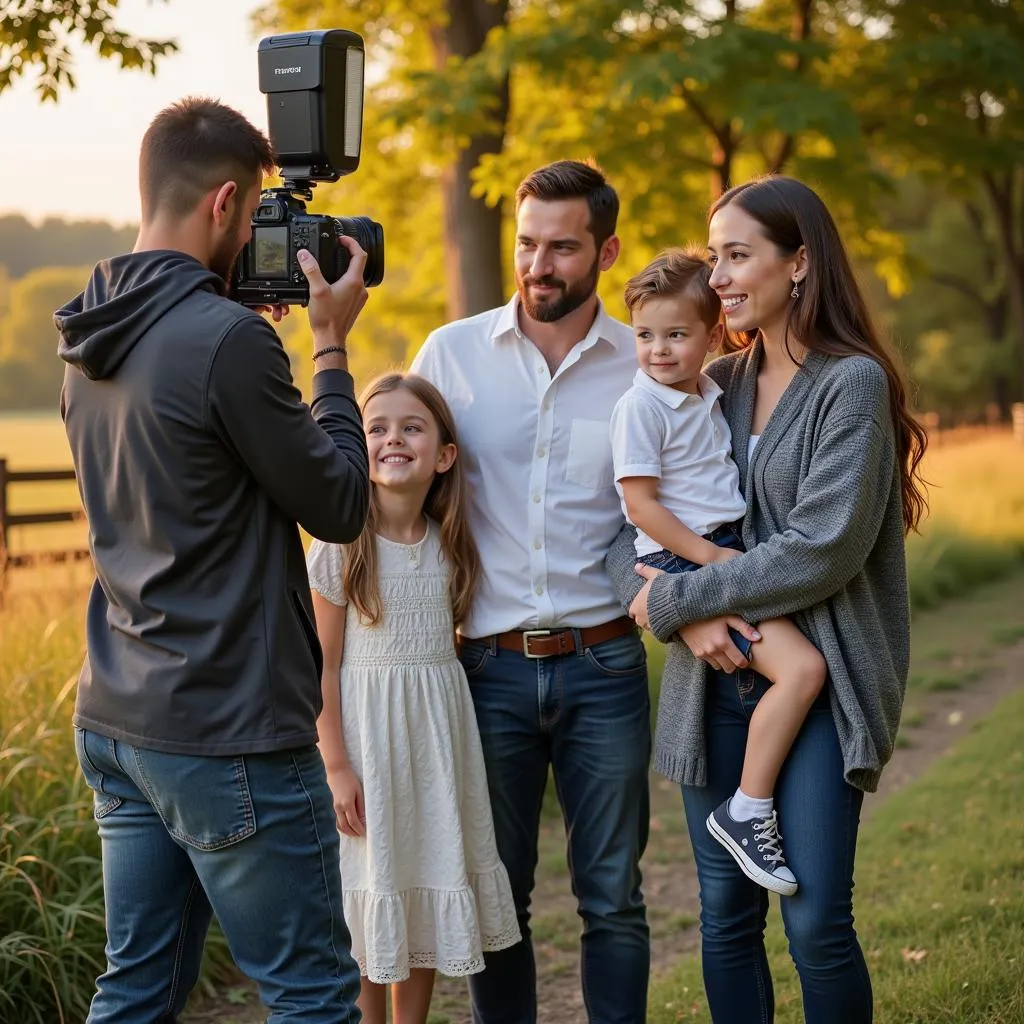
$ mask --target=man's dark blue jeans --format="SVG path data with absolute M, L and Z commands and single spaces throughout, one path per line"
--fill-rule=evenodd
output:
M 203 757 L 159 753 L 76 728 L 76 748 L 85 779 L 94 793 L 94 811 L 101 839 L 107 931 L 107 969 L 98 981 L 87 1024 L 149 1024 L 175 1021 L 197 979 L 211 914 L 215 912 L 238 967 L 259 985 L 262 1000 L 271 1011 L 268 1023 L 357 1024 L 361 1017 L 355 1003 L 361 985 L 342 911 L 338 831 L 323 763 L 315 746 L 281 753 L 223 757 Z
M 645 650 L 636 631 L 580 650 L 565 654 L 535 659 L 497 646 L 492 639 L 460 643 L 460 659 L 467 670 L 482 740 L 499 853 L 509 874 L 523 940 L 509 950 L 486 954 L 486 969 L 469 980 L 476 1024 L 533 1024 L 537 1019 L 536 970 L 529 923 L 543 795 L 551 766 L 568 836 L 568 864 L 582 922 L 582 988 L 589 1020 L 606 1024 L 636 1024 L 645 1020 L 650 950 L 639 863 L 647 841 L 649 820 L 648 771 L 650 752 L 650 712 Z
M 683 558 L 668 550 L 663 550 L 639 557 L 638 562 L 668 573 L 693 572 L 703 567 L 699 564 Z M 735 527 L 725 526 L 704 537 L 721 547 L 732 548 L 739 551 L 744 550 Z M 731 638 L 744 657 L 748 659 L 753 642 L 734 629 L 730 627 L 729 632 Z

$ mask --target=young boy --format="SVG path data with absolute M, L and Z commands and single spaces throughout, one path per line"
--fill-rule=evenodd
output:
M 611 429 L 615 478 L 627 519 L 637 528 L 636 551 L 640 562 L 668 572 L 693 571 L 706 564 L 735 557 L 743 551 L 739 538 L 745 504 L 731 452 L 731 432 L 717 401 L 722 391 L 702 370 L 705 357 L 724 340 L 720 300 L 709 284 L 711 271 L 701 251 L 673 249 L 664 252 L 628 282 L 625 293 L 636 340 L 639 368 L 632 387 L 619 401 L 612 414 Z M 707 829 L 727 849 L 747 876 L 767 889 L 787 896 L 797 892 L 797 880 L 785 864 L 772 796 L 778 774 L 807 713 L 823 686 L 827 670 L 822 656 L 789 619 L 776 619 L 758 625 L 761 639 L 754 645 L 733 630 L 731 637 L 755 669 L 773 683 L 752 714 L 739 789 L 707 818 Z

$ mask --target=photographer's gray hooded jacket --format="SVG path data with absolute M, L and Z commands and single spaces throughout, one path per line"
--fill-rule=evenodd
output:
M 748 505 L 743 527 L 745 555 L 689 573 L 660 576 L 651 587 L 648 608 L 652 631 L 663 642 L 670 641 L 684 624 L 735 612 L 752 623 L 788 614 L 822 652 L 828 665 L 830 701 L 842 751 L 846 781 L 858 788 L 872 792 L 894 747 L 909 663 L 909 614 L 899 468 L 896 458 L 887 378 L 881 365 L 867 356 L 836 357 L 810 352 L 759 438 L 748 467 L 747 452 L 761 353 L 760 343 L 715 361 L 706 370 L 723 389 L 722 407 L 732 431 L 733 451 Z M 706 784 L 704 710 L 711 671 L 679 640 L 669 643 L 661 689 L 655 749 L 655 769 L 678 783 L 700 786 Z M 629 527 L 619 536 L 605 563 L 615 585 L 627 606 L 644 581 L 634 572 L 633 530 Z
M 311 417 L 292 381 L 288 359 L 274 330 L 257 314 L 225 298 L 222 279 L 180 251 L 150 251 L 123 256 L 98 264 L 84 292 L 55 314 L 66 371 L 61 406 L 87 519 L 96 576 L 87 611 L 87 653 L 78 688 L 75 725 L 137 745 L 176 754 L 225 755 L 282 750 L 314 743 L 319 710 L 321 657 L 298 526 L 327 541 L 351 542 L 364 525 L 369 495 L 367 452 L 351 378 L 344 370 L 316 374 Z

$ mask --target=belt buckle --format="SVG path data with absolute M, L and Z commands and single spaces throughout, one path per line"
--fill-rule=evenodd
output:
M 528 641 L 530 637 L 539 636 L 550 636 L 553 630 L 547 629 L 534 629 L 522 631 L 523 653 L 524 657 L 531 659 L 540 659 L 547 656 L 540 654 L 531 654 L 528 649 Z

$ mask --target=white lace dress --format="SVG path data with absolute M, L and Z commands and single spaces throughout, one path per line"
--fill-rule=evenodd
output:
M 406 546 L 377 536 L 377 552 L 384 617 L 375 628 L 362 625 L 353 606 L 348 606 L 340 682 L 343 727 L 348 756 L 365 789 L 366 837 L 341 837 L 341 868 L 345 914 L 360 971 L 375 983 L 390 983 L 408 978 L 410 968 L 432 968 L 452 977 L 484 970 L 483 952 L 507 948 L 521 939 L 507 874 L 497 854 L 480 740 L 467 680 L 455 652 L 447 568 L 441 553 L 436 524 L 430 523 L 422 542 Z M 334 604 L 343 605 L 341 549 L 315 540 L 308 555 L 310 586 Z

